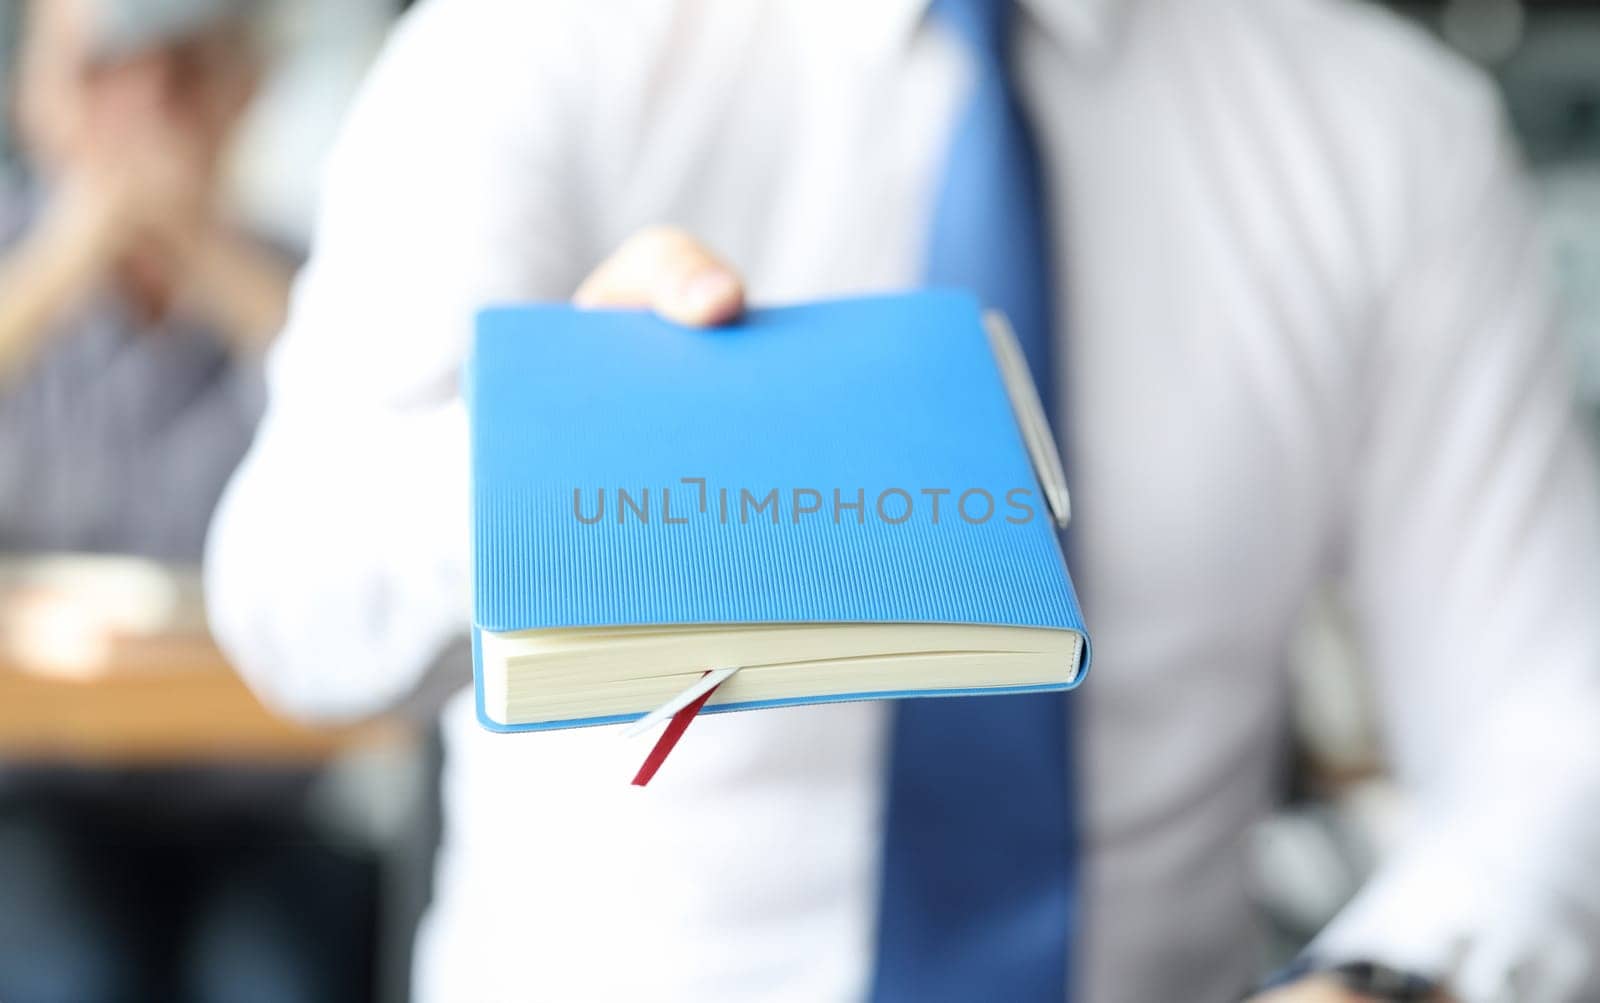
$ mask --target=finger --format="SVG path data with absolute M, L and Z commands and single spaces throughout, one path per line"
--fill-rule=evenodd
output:
M 1344 988 L 1336 981 L 1326 976 L 1317 975 L 1286 985 L 1261 995 L 1251 997 L 1246 1003 L 1357 1003 L 1366 997 L 1359 996 Z
M 692 326 L 705 326 L 728 322 L 743 310 L 744 290 L 739 274 L 691 236 L 680 229 L 653 226 L 631 236 L 582 283 L 574 295 L 574 302 L 581 306 L 648 307 L 670 320 Z

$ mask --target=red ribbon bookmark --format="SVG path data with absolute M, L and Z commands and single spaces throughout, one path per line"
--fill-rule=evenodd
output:
M 646 786 L 655 775 L 693 720 L 720 686 L 719 682 L 673 715 L 632 781 L 633 786 Z

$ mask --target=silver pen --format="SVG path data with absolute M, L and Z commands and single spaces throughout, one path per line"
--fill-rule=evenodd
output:
M 1057 528 L 1065 529 L 1070 521 L 1071 507 L 1064 466 L 1044 408 L 1023 352 L 1008 319 L 998 309 L 984 312 L 985 327 L 1024 440 Z

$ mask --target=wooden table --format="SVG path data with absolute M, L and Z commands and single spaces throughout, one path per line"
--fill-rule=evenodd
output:
M 86 558 L 73 556 L 0 561 L 0 758 L 119 764 L 177 762 L 317 762 L 358 743 L 398 741 L 407 730 L 392 721 L 338 729 L 315 729 L 289 722 L 265 709 L 234 672 L 206 631 L 196 571 L 118 558 Z

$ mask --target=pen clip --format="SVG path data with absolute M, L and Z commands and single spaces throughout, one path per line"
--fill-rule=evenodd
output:
M 999 310 L 986 310 L 983 315 L 983 322 L 1026 447 L 1057 528 L 1065 530 L 1071 519 L 1071 504 L 1061 454 L 1022 349 L 1006 316 Z

